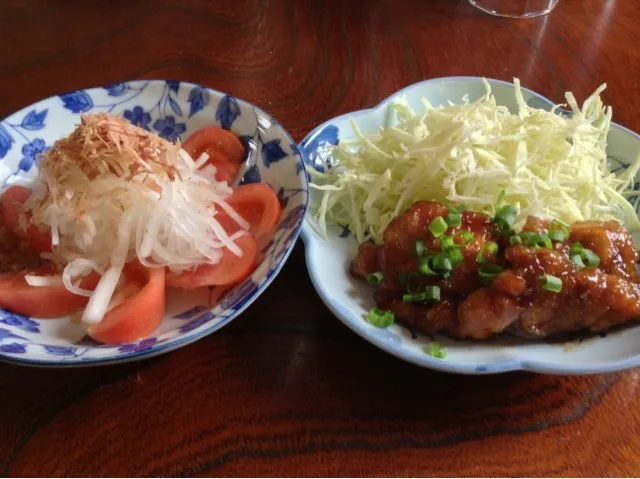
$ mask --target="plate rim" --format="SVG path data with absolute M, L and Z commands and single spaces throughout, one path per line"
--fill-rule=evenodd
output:
M 155 345 L 142 351 L 130 351 L 111 357 L 88 359 L 77 358 L 41 359 L 29 358 L 22 355 L 14 355 L 0 351 L 0 362 L 31 367 L 54 368 L 76 368 L 100 366 L 106 366 L 121 363 L 126 363 L 157 356 L 170 352 L 195 342 L 221 329 L 245 311 L 268 288 L 284 266 L 294 248 L 301 233 L 303 224 L 309 205 L 309 185 L 308 176 L 303 174 L 303 183 L 306 187 L 307 197 L 303 204 L 303 209 L 294 229 L 288 240 L 289 244 L 280 258 L 276 266 L 267 273 L 264 279 L 241 306 L 221 321 L 215 323 L 211 326 L 191 335 L 181 335 L 160 344 Z M 153 78 L 149 79 L 142 79 L 124 80 L 106 85 L 69 90 L 37 100 L 0 119 L 0 124 L 13 116 L 27 113 L 38 104 L 59 98 L 60 96 L 79 91 L 89 92 L 119 83 L 147 82 L 151 83 L 160 82 L 165 83 L 175 81 L 192 87 L 203 87 L 220 97 L 229 96 L 253 109 L 271 120 L 272 124 L 280 128 L 289 141 L 289 145 L 293 150 L 291 156 L 296 157 L 300 167 L 304 167 L 301 150 L 289 132 L 278 119 L 255 104 L 246 100 L 210 87 L 206 85 L 183 80 Z M 190 319 L 195 320 L 214 308 L 210 308 L 202 311 Z
M 566 363 L 554 361 L 530 360 L 514 358 L 486 363 L 465 363 L 439 359 L 423 354 L 416 353 L 407 349 L 393 344 L 374 334 L 372 329 L 367 328 L 363 319 L 350 314 L 335 301 L 324 287 L 313 258 L 316 245 L 323 240 L 318 237 L 305 213 L 301 234 L 305 247 L 305 260 L 312 283 L 321 299 L 334 316 L 362 338 L 395 357 L 419 366 L 443 372 L 471 375 L 482 375 L 521 371 L 546 374 L 575 375 L 586 375 L 607 373 L 621 371 L 640 365 L 640 352 L 625 359 L 584 366 L 579 363 Z M 485 77 L 467 76 L 451 76 L 432 78 L 411 84 L 389 95 L 373 107 L 346 113 L 335 117 L 324 122 L 311 130 L 298 145 L 302 156 L 304 146 L 326 127 L 338 121 L 368 114 L 373 114 L 386 108 L 388 103 L 403 95 L 406 91 L 433 83 L 444 83 L 465 81 L 480 82 L 484 79 L 490 83 L 513 87 L 512 82 Z M 612 121 L 610 128 L 619 130 L 630 135 L 640 143 L 640 134 Z M 545 96 L 521 86 L 522 90 L 549 106 L 554 106 L 553 102 Z

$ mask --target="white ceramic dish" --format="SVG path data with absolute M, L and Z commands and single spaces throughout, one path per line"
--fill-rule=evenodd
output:
M 84 327 L 70 322 L 68 318 L 41 320 L 25 317 L 0 309 L 0 358 L 17 363 L 48 366 L 89 365 L 129 361 L 166 352 L 190 343 L 221 328 L 235 318 L 263 292 L 282 268 L 298 236 L 308 199 L 307 183 L 299 153 L 292 139 L 279 123 L 262 110 L 248 103 L 208 88 L 186 82 L 152 80 L 130 82 L 67 93 L 38 102 L 10 116 L 0 123 L 0 191 L 14 183 L 27 184 L 37 176 L 36 155 L 55 141 L 71 132 L 79 121 L 82 113 L 108 112 L 125 117 L 135 124 L 155 132 L 170 140 L 183 139 L 202 127 L 216 125 L 229 129 L 241 137 L 248 151 L 241 183 L 265 182 L 278 194 L 283 210 L 274 238 L 263 250 L 263 259 L 250 278 L 223 294 L 221 300 L 215 307 L 210 307 L 208 288 L 187 292 L 173 290 L 168 294 L 167 313 L 160 327 L 149 337 L 132 343 L 109 346 L 96 344 L 84 335 Z
M 640 326 L 630 327 L 597 337 L 558 344 L 528 342 L 520 339 L 503 337 L 488 342 L 467 342 L 437 336 L 436 340 L 449 349 L 447 357 L 443 360 L 428 356 L 421 348 L 432 340 L 428 337 L 413 334 L 402 326 L 396 324 L 387 329 L 379 329 L 366 322 L 363 315 L 375 305 L 371 288 L 362 282 L 353 280 L 348 271 L 349 263 L 357 253 L 357 242 L 340 227 L 333 227 L 327 239 L 322 238 L 311 226 L 312 219 L 307 214 L 302 233 L 306 248 L 307 265 L 315 288 L 329 309 L 344 323 L 362 337 L 384 350 L 402 359 L 421 366 L 442 371 L 471 374 L 486 374 L 518 370 L 560 374 L 585 374 L 615 371 L 640 365 Z M 482 79 L 473 77 L 454 77 L 429 80 L 408 87 L 394 94 L 372 109 L 354 112 L 331 120 L 314 129 L 302 142 L 300 147 L 305 163 L 317 168 L 324 168 L 324 146 L 354 136 L 349 121 L 355 119 L 362 131 L 374 131 L 394 120 L 387 118 L 387 104 L 401 96 L 417 111 L 421 110 L 421 98 L 426 98 L 434 105 L 460 101 L 466 93 L 472 101 L 484 94 Z M 620 169 L 632 162 L 640 152 L 640 136 L 621 126 L 613 124 L 608 140 L 608 152 Z M 489 80 L 497 102 L 515 110 L 514 89 L 512 84 L 495 80 Z M 533 107 L 550 109 L 554 102 L 528 90 L 524 90 L 525 101 Z M 638 247 L 640 238 L 633 237 Z

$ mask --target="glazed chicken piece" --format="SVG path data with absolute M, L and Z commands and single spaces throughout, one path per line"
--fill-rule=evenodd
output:
M 520 245 L 507 248 L 505 255 L 511 267 L 495 279 L 491 288 L 517 298 L 523 309 L 519 318 L 511 327 L 509 331 L 521 336 L 532 337 L 556 336 L 585 329 L 595 333 L 640 317 L 640 287 L 637 283 L 636 263 L 638 256 L 628 232 L 616 222 L 602 222 L 588 221 L 572 224 L 569 241 L 565 243 L 555 243 L 553 249 L 535 249 Z M 577 241 L 600 257 L 599 267 L 578 269 L 569 257 L 569 245 Z M 540 278 L 543 274 L 550 274 L 562 279 L 562 290 L 558 294 L 542 289 Z M 524 230 L 535 231 L 534 226 L 541 220 L 529 218 Z
M 460 248 L 463 259 L 446 280 L 436 276 L 411 275 L 405 285 L 400 279 L 418 270 L 419 261 L 415 248 L 416 240 L 424 240 L 425 252 L 442 252 L 440 241 L 429 232 L 429 224 L 438 217 L 446 218 L 449 212 L 447 207 L 436 202 L 424 201 L 416 203 L 403 214 L 398 216 L 388 225 L 383 236 L 383 244 L 379 246 L 369 243 L 363 243 L 351 266 L 351 271 L 354 276 L 364 279 L 378 271 L 384 275 L 375 294 L 376 303 L 382 308 L 394 312 L 396 318 L 417 330 L 429 334 L 444 332 L 454 336 L 469 336 L 468 328 L 460 324 L 457 312 L 460 302 L 482 286 L 478 272 L 477 254 L 487 242 L 491 241 L 496 229 L 490 217 L 482 213 L 461 212 L 461 226 L 448 228 L 446 235 L 451 236 L 462 231 L 469 231 L 473 236 L 471 241 Z M 418 303 L 402 302 L 402 295 L 408 290 L 422 290 L 431 284 L 441 287 L 441 301 L 431 308 Z M 510 303 L 510 298 L 497 297 L 496 304 Z M 499 331 L 487 331 L 487 336 Z
M 424 239 L 425 251 L 436 252 L 441 251 L 440 240 L 433 237 L 428 228 L 431 222 L 438 217 L 446 217 L 449 211 L 447 207 L 436 202 L 422 201 L 415 204 L 404 213 L 393 219 L 384 232 L 382 245 L 378 246 L 371 243 L 363 243 L 360 247 L 358 255 L 351 264 L 351 271 L 354 276 L 365 279 L 371 274 L 378 271 L 383 273 L 384 279 L 378 288 L 399 293 L 405 292 L 406 286 L 398 279 L 418 270 L 419 262 L 415 247 L 417 240 Z M 491 239 L 495 229 L 490 217 L 481 213 L 461 212 L 461 226 L 448 228 L 446 235 L 453 235 L 462 231 L 470 231 L 473 235 L 473 240 L 461 249 L 463 256 L 462 263 L 454 270 L 452 275 L 444 282 L 437 278 L 421 277 L 413 276 L 411 286 L 419 290 L 425 286 L 438 284 L 447 292 L 455 294 L 471 292 L 481 286 L 477 273 L 478 265 L 476 259 L 478 251 Z
M 616 222 L 586 221 L 572 224 L 568 241 L 554 243 L 551 248 L 538 248 L 521 245 L 511 246 L 506 238 L 497 236 L 495 225 L 487 215 L 466 212 L 462 214 L 462 226 L 447 230 L 448 236 L 463 229 L 473 233 L 473 241 L 462 249 L 464 261 L 446 278 L 413 274 L 410 285 L 400 282 L 402 275 L 417 271 L 419 260 L 415 251 L 416 240 L 423 239 L 427 251 L 440 251 L 440 241 L 432 236 L 428 228 L 431 221 L 439 216 L 446 217 L 448 211 L 445 206 L 432 202 L 419 202 L 391 222 L 385 232 L 383 245 L 363 244 L 351 266 L 353 276 L 364 278 L 379 270 L 384 276 L 373 297 L 380 308 L 392 311 L 397 319 L 414 329 L 427 334 L 442 333 L 455 337 L 482 340 L 503 332 L 534 338 L 552 337 L 582 330 L 597 332 L 640 318 L 640 288 L 635 266 L 638 259 L 638 254 L 626 229 Z M 495 261 L 506 268 L 487 286 L 480 281 L 476 256 L 484 244 L 493 240 L 501 245 Z M 423 290 L 428 284 L 441 287 L 441 300 L 434 304 L 403 302 L 402 297 L 409 287 L 413 290 Z M 570 258 L 570 244 L 578 242 L 598 255 L 600 262 L 597 268 L 578 268 Z M 522 231 L 543 234 L 548 232 L 551 223 L 529 216 Z M 562 280 L 562 288 L 559 293 L 543 289 L 541 277 L 550 274 Z

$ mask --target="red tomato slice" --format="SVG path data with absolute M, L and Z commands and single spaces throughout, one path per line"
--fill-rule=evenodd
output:
M 239 215 L 249 223 L 250 227 L 250 232 L 256 239 L 259 245 L 269 240 L 278 222 L 281 212 L 281 208 L 279 200 L 277 196 L 270 187 L 262 183 L 257 183 L 253 184 L 249 184 L 238 187 L 226 201 Z M 229 235 L 241 229 L 237 223 L 224 212 L 215 218 L 222 224 Z
M 256 242 L 252 236 L 244 236 L 239 238 L 235 241 L 238 246 L 243 252 L 243 256 L 239 257 L 229 250 L 225 248 L 223 252 L 223 256 L 220 262 L 214 265 L 201 265 L 192 270 L 185 271 L 179 274 L 168 272 L 166 279 L 167 286 L 178 287 L 184 289 L 192 289 L 204 286 L 215 286 L 232 284 L 242 280 L 249 276 L 255 267 L 257 248 Z
M 115 344 L 125 342 L 134 341 L 150 334 L 160 325 L 165 313 L 165 273 L 164 268 L 146 268 L 136 261 L 125 265 L 123 290 L 133 289 L 135 292 L 110 309 L 99 324 L 90 326 L 87 333 L 95 340 L 107 344 Z
M 238 137 L 234 134 L 228 131 L 218 127 L 209 127 L 197 131 L 186 140 L 182 146 L 184 150 L 188 152 L 194 160 L 198 159 L 202 153 L 207 153 L 209 156 L 207 163 L 216 167 L 215 180 L 232 182 L 238 172 L 245 155 L 245 149 Z
M 63 316 L 73 313 L 86 305 L 89 298 L 71 293 L 62 284 L 58 286 L 30 286 L 25 279 L 25 272 L 0 273 L 0 306 L 9 310 L 14 313 L 43 319 Z M 81 283 L 82 288 L 94 289 L 100 277 L 96 273 L 86 277 Z M 43 275 L 50 274 L 50 270 L 39 270 L 31 274 L 38 274 Z
M 8 188 L 3 195 L 0 205 L 0 219 L 6 228 L 19 238 L 26 239 L 29 245 L 34 251 L 41 252 L 50 252 L 52 247 L 51 242 L 51 235 L 50 231 L 43 231 L 39 229 L 34 225 L 29 226 L 26 231 L 20 227 L 20 223 L 19 218 L 23 211 L 22 207 L 32 193 L 30 189 L 20 186 L 15 185 Z

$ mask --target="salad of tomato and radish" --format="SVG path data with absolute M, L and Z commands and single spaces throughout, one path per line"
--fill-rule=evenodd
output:
M 239 173 L 246 154 L 243 144 L 235 134 L 219 127 L 208 127 L 195 132 L 182 144 L 169 142 L 120 118 L 105 114 L 84 115 L 79 125 L 69 136 L 59 140 L 40 158 L 38 179 L 31 187 L 14 185 L 7 188 L 0 199 L 0 306 L 17 314 L 45 319 L 75 314 L 79 316 L 93 339 L 106 344 L 133 341 L 153 333 L 165 315 L 165 288 L 172 287 L 186 289 L 219 286 L 229 287 L 249 277 L 259 262 L 258 252 L 271 240 L 281 213 L 280 201 L 270 187 L 261 183 L 230 187 Z

